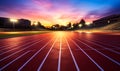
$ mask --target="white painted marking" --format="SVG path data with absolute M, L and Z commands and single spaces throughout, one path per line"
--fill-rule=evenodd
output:
M 120 63 L 117 61 L 104 54 L 96 49 L 93 48 L 87 44 L 77 39 L 76 40 L 82 43 L 95 51 L 108 59 L 116 64 L 120 66 Z
M 5 45 L 1 47 L 0 48 L 3 48 L 1 49 L 0 50 L 0 52 L 7 49 L 14 47 L 14 48 L 17 47 L 18 49 L 19 45 L 13 44 L 8 44 L 10 45 Z M 32 40 L 28 40 L 26 41 L 18 43 L 20 44 L 24 44 Z
M 76 71 L 80 71 L 80 70 L 77 63 L 75 58 L 73 54 L 70 46 L 67 40 L 65 39 L 67 43 L 67 45 L 68 47 L 73 60 L 76 68 L 78 70 Z
M 61 51 L 62 47 L 62 40 L 60 36 L 60 47 L 59 54 L 58 65 L 58 70 L 56 71 L 60 71 L 60 66 L 61 68 L 60 64 L 61 66 L 61 57 L 62 49 Z
M 47 46 L 52 40 L 49 41 L 40 49 L 28 60 L 17 70 L 20 71 L 32 60 L 37 54 L 41 52 L 41 50 Z
M 84 53 L 95 65 L 101 70 L 99 71 L 104 71 L 104 69 L 95 61 L 82 49 L 77 43 L 72 40 L 72 42 Z
M 1 71 L 7 67 L 11 64 L 15 62 L 15 61 L 19 59 L 31 51 L 28 51 L 24 53 L 10 62 L 1 68 L 0 67 L 0 71 Z
M 38 43 L 43 41 L 44 40 L 45 40 L 44 38 L 43 40 L 41 40 L 30 45 L 18 51 L 13 53 L 8 56 L 4 57 L 5 58 L 0 59 L 0 62 L 16 54 L 32 46 Z
M 108 46 L 113 47 L 117 49 L 120 49 L 119 46 L 114 46 L 110 44 L 106 44 L 102 42 L 93 40 L 92 41 L 100 43 Z
M 8 51 L 4 52 L 3 51 L 0 55 L 2 55 L 9 52 L 19 48 L 22 47 L 26 46 L 32 43 L 37 42 L 35 41 L 31 41 L 33 42 L 29 42 L 23 45 L 16 48 L 9 49 Z
M 88 42 L 96 45 L 103 48 L 104 49 L 105 49 L 117 54 L 120 54 L 120 52 L 118 52 L 114 50 L 101 45 L 91 41 L 85 40 L 83 40 Z
M 57 38 L 52 45 L 50 49 L 46 55 L 42 62 L 38 68 L 37 71 L 40 71 L 42 67 L 48 56 L 55 44 L 57 40 Z

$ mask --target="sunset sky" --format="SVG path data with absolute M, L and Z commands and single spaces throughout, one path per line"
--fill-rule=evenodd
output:
M 71 22 L 73 23 L 78 22 L 83 18 L 88 22 L 92 22 L 92 21 L 105 16 L 113 14 L 119 14 L 120 12 L 120 0 L 0 0 L 0 16 L 3 17 L 14 18 L 18 19 L 22 18 L 27 19 L 34 21 L 40 21 L 43 25 L 47 26 L 55 24 L 65 25 Z

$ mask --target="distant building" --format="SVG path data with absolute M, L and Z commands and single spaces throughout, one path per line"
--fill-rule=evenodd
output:
M 17 20 L 19 21 L 14 24 L 16 29 L 24 29 L 22 30 L 26 29 L 30 29 L 31 27 L 31 21 L 30 21 L 26 19 L 19 19 Z M 9 28 L 9 29 L 13 28 L 13 24 L 10 20 L 9 18 L 0 17 L 0 28 Z
M 108 25 L 116 22 L 120 22 L 120 14 L 116 15 L 111 15 L 97 20 L 93 21 L 93 25 L 92 23 L 93 27 L 100 27 Z
M 9 22 L 9 18 L 0 17 L 0 28 L 10 28 L 10 25 L 12 28 L 12 25 L 10 21 Z
M 16 24 L 16 28 L 21 29 L 29 29 L 31 26 L 31 21 L 30 21 L 26 19 L 21 19 L 17 20 L 20 21 Z

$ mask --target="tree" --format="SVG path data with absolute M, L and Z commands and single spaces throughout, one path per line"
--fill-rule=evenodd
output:
M 67 27 L 70 28 L 71 27 L 71 23 L 70 21 L 68 25 L 67 23 Z
M 42 26 L 40 22 L 38 22 L 37 25 L 39 27 L 41 27 Z
M 84 18 L 83 20 L 82 18 L 79 24 L 83 25 L 82 26 L 83 29 L 85 26 L 86 26 Z
M 58 24 L 54 24 L 56 25 L 52 25 L 51 29 L 54 30 L 59 30 L 60 29 L 60 25 Z

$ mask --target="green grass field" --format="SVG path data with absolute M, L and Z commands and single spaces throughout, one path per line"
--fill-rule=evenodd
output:
M 27 36 L 39 34 L 49 33 L 51 31 L 30 31 L 22 32 L 24 31 L 20 32 L 0 32 L 0 38 L 10 38 L 14 37 Z

